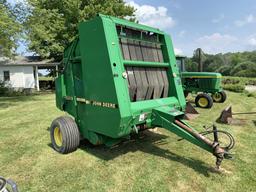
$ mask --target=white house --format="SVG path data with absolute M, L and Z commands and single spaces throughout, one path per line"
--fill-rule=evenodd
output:
M 39 58 L 41 57 L 35 56 L 18 56 L 13 60 L 12 60 L 4 58 L 0 58 L 0 81 L 4 81 L 7 85 L 16 90 L 32 89 L 36 89 L 39 90 L 39 86 L 38 69 L 44 69 L 55 68 L 57 69 L 59 63 L 53 62 L 51 61 L 53 60 L 43 60 Z

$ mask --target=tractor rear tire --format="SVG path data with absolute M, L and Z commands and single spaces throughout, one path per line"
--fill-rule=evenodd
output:
M 66 116 L 62 116 L 57 118 L 52 122 L 50 129 L 50 135 L 53 148 L 58 152 L 64 154 L 70 153 L 76 150 L 78 147 L 80 143 L 80 135 L 79 130 L 76 123 L 71 117 Z
M 220 91 L 222 92 L 217 92 L 212 95 L 213 101 L 219 103 L 224 103 L 226 100 L 227 96 L 225 92 L 226 91 Z
M 195 103 L 197 107 L 206 108 L 211 108 L 213 104 L 213 100 L 211 96 L 205 93 L 200 93 L 202 94 L 197 95 L 195 99 Z

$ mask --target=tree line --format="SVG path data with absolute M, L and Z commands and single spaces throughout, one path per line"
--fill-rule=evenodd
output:
M 56 60 L 61 60 L 64 48 L 71 42 L 74 40 L 78 33 L 78 24 L 82 21 L 88 20 L 94 17 L 99 13 L 110 15 L 121 18 L 129 17 L 130 19 L 134 19 L 134 8 L 128 5 L 122 0 L 61 0 L 57 1 L 49 0 L 24 0 L 13 5 L 4 0 L 0 0 L 0 55 L 10 57 L 14 55 L 19 39 L 23 39 L 28 45 L 28 50 L 44 58 L 53 58 Z
M 245 52 L 229 53 L 221 54 L 223 53 L 215 54 L 216 55 L 212 54 L 203 53 L 202 57 L 203 71 L 208 72 L 218 72 L 222 74 L 224 76 L 229 76 L 250 77 L 256 77 L 256 51 L 247 51 Z M 193 56 L 191 58 L 187 58 L 186 61 L 186 70 L 189 71 L 198 71 L 198 56 L 195 51 Z

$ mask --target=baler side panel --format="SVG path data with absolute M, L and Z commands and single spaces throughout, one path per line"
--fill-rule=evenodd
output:
M 56 106 L 61 110 L 63 110 L 64 105 L 65 101 L 64 97 L 66 96 L 66 88 L 64 82 L 64 74 L 63 76 L 62 74 L 58 76 L 55 80 L 55 85 L 56 89 L 55 87 L 56 99 L 55 97 L 56 101 Z
M 63 75 L 64 79 L 64 83 L 66 92 L 65 102 L 64 105 L 63 110 L 67 112 L 74 117 L 77 118 L 77 114 L 76 101 L 74 86 L 74 78 L 73 67 L 73 63 L 71 59 L 73 57 L 75 57 L 75 51 L 78 41 L 79 40 L 75 40 L 69 47 L 65 49 L 64 56 L 64 71 Z
M 111 61 L 109 57 L 109 51 L 107 46 L 107 42 L 102 20 L 99 16 L 95 19 L 79 25 L 80 48 L 82 63 L 82 70 L 84 85 L 83 83 L 84 93 L 84 97 L 89 103 L 83 105 L 83 117 L 80 118 L 80 123 L 85 136 L 87 130 L 88 130 L 102 134 L 111 137 L 118 137 L 120 130 L 120 114 L 119 110 L 118 103 L 111 65 L 112 65 Z M 110 105 L 116 108 L 107 107 Z
M 111 18 L 103 18 L 103 24 L 106 40 L 106 44 L 108 49 L 109 59 L 113 77 L 117 99 L 119 106 L 120 113 L 122 117 L 126 117 L 131 116 L 130 106 L 129 93 L 127 88 L 128 86 L 127 81 L 122 75 L 124 71 L 125 73 L 125 69 L 122 63 L 122 56 L 120 50 L 119 44 L 119 40 L 116 29 L 116 25 Z

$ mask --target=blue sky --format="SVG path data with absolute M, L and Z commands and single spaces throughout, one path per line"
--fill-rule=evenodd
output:
M 146 0 L 126 0 L 127 3 L 133 6 L 137 9 L 136 16 L 141 23 L 157 27 L 169 33 L 172 38 L 176 53 L 191 56 L 196 48 L 201 47 L 205 52 L 212 53 L 219 53 L 243 51 L 256 49 L 256 0 L 216 0 L 212 1 L 208 0 Z M 24 52 L 24 46 L 21 46 L 18 51 L 20 52 Z M 24 0 L 8 0 L 12 2 Z
M 196 48 L 201 47 L 206 52 L 211 53 L 244 51 L 247 50 L 256 50 L 256 0 L 216 0 L 212 1 L 208 0 L 156 0 L 135 0 L 127 2 L 137 8 L 136 14 L 140 22 L 152 25 L 161 29 L 169 33 L 172 37 L 173 43 L 176 50 L 176 53 L 190 56 Z

